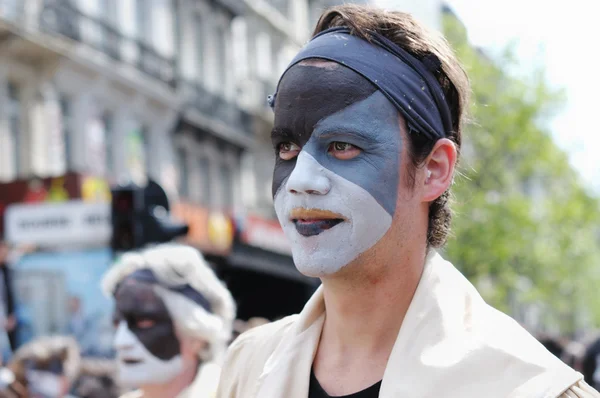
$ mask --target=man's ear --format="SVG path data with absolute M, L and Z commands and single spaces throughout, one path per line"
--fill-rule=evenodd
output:
M 196 337 L 188 336 L 180 332 L 179 331 L 178 336 L 180 343 L 180 347 L 182 355 L 191 358 L 198 358 L 198 353 L 206 350 L 207 342 L 202 339 Z
M 444 193 L 449 187 L 452 182 L 457 158 L 457 150 L 454 142 L 446 138 L 438 139 L 426 161 L 422 171 L 424 175 L 422 180 L 424 185 L 422 200 L 424 202 L 432 202 Z

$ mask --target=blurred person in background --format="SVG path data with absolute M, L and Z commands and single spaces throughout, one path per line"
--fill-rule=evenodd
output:
M 76 341 L 70 337 L 60 336 L 49 336 L 39 338 L 24 345 L 18 349 L 8 367 L 14 377 L 7 390 L 18 397 L 37 398 L 63 398 L 70 397 L 69 392 L 74 382 L 78 378 L 80 367 L 80 353 Z
M 16 380 L 15 374 L 7 367 L 0 367 L 0 398 L 18 398 L 27 397 L 27 393 L 26 388 L 20 381 Z
M 118 398 L 121 394 L 121 389 L 116 382 L 116 364 L 113 360 L 96 358 L 82 358 L 81 363 L 79 376 L 72 389 L 73 394 L 79 398 Z
M 578 341 L 570 341 L 565 344 L 564 348 L 563 357 L 563 361 L 574 369 L 584 374 L 584 378 L 589 381 L 591 381 L 584 372 L 582 364 L 584 356 L 585 356 L 586 346 L 582 343 Z M 594 387 L 597 389 L 597 386 Z
M 97 334 L 93 327 L 92 320 L 85 315 L 83 308 L 81 299 L 76 296 L 70 296 L 67 303 L 68 315 L 68 319 L 67 323 L 66 334 L 73 336 L 75 338 L 79 345 L 82 355 L 87 355 L 93 352 L 98 343 Z
M 81 301 L 79 297 L 71 296 L 68 300 L 68 311 L 69 315 L 67 327 L 67 332 L 71 335 L 79 342 L 84 340 L 86 331 L 88 327 L 87 322 L 82 309 Z
M 253 317 L 247 320 L 245 327 L 245 331 L 270 323 L 271 322 L 267 319 L 262 317 Z
M 221 363 L 232 333 L 232 328 L 235 315 L 235 305 L 231 294 L 217 277 L 199 252 L 191 247 L 172 244 L 166 244 L 135 252 L 126 253 L 105 276 L 102 283 L 103 290 L 116 299 L 115 322 L 117 328 L 114 343 L 117 354 L 117 373 L 119 381 L 125 386 L 140 388 L 124 396 L 151 398 L 200 398 L 214 396 L 218 383 Z
M 593 385 L 596 389 L 600 389 L 600 337 L 589 345 L 586 350 L 582 362 L 582 372 L 589 383 Z
M 256 327 L 264 325 L 270 323 L 268 319 L 261 317 L 253 317 L 245 321 L 238 319 L 234 320 L 233 335 L 232 341 L 236 339 L 240 335 L 247 331 Z
M 551 353 L 558 358 L 562 359 L 563 354 L 564 350 L 563 344 L 556 338 L 549 336 L 543 336 L 538 337 L 539 342 Z
M 0 344 L 1 353 L 0 361 L 7 359 L 7 353 L 16 350 L 16 333 L 17 319 L 15 315 L 15 311 L 12 276 L 12 271 L 9 265 L 11 255 L 9 246 L 4 242 L 0 241 L 0 323 L 1 327 Z
M 295 266 L 306 276 L 321 278 L 322 284 L 300 314 L 247 331 L 232 343 L 222 374 L 218 397 L 225 398 L 409 397 L 413 398 L 600 397 L 583 381 L 583 377 L 558 359 L 512 319 L 486 304 L 472 284 L 456 268 L 437 253 L 448 237 L 451 213 L 448 202 L 460 146 L 464 110 L 468 107 L 469 80 L 447 42 L 405 13 L 349 4 L 328 9 L 321 17 L 312 40 L 298 54 L 280 79 L 276 93 L 268 99 L 275 115 L 271 137 L 276 158 L 272 189 L 276 214 L 291 244 Z

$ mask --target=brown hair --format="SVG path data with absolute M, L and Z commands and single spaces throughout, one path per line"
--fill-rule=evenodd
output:
M 375 32 L 386 37 L 419 59 L 429 54 L 434 54 L 441 61 L 442 67 L 435 76 L 442 87 L 452 115 L 452 131 L 447 138 L 453 141 L 459 151 L 461 144 L 461 134 L 470 91 L 468 77 L 447 41 L 440 35 L 427 29 L 409 14 L 396 11 L 388 11 L 364 5 L 347 4 L 330 8 L 324 12 L 317 24 L 313 36 L 332 27 L 348 27 L 353 35 L 369 40 L 371 32 Z M 449 234 L 452 215 L 449 202 L 450 194 L 449 189 L 430 204 L 427 240 L 428 247 L 440 247 L 444 245 Z M 409 181 L 414 185 L 417 167 L 421 167 L 434 146 L 435 141 L 416 131 L 410 131 L 408 135 L 409 141 L 409 155 L 413 166 L 408 172 Z
M 24 378 L 25 368 L 25 363 L 31 360 L 36 367 L 46 367 L 51 360 L 59 360 L 63 366 L 63 374 L 71 383 L 75 380 L 79 373 L 80 369 L 80 351 L 77 343 L 72 337 L 66 336 L 43 336 L 22 346 L 17 350 L 8 367 L 11 369 L 17 378 Z

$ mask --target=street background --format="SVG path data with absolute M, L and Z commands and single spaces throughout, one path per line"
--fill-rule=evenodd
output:
M 272 114 L 266 102 L 288 62 L 308 38 L 321 11 L 336 0 L 0 0 L 0 237 L 11 249 L 4 260 L 13 272 L 17 345 L 46 334 L 75 335 L 85 356 L 112 356 L 112 303 L 100 293 L 99 278 L 110 266 L 110 186 L 130 182 L 143 185 L 150 179 L 159 183 L 169 196 L 172 216 L 190 225 L 190 232 L 181 240 L 201 250 L 237 300 L 239 324 L 256 317 L 274 320 L 300 310 L 319 282 L 302 276 L 294 268 L 288 243 L 274 215 L 271 196 L 272 151 L 270 141 Z M 430 27 L 444 33 L 465 65 L 472 82 L 472 98 L 459 175 L 455 181 L 453 234 L 443 253 L 474 283 L 488 302 L 510 315 L 537 336 L 555 338 L 578 355 L 597 335 L 600 322 L 600 168 L 595 158 L 599 140 L 595 107 L 599 81 L 591 69 L 597 64 L 591 39 L 598 34 L 590 4 L 582 1 L 552 5 L 542 1 L 450 0 L 375 0 L 371 4 L 412 13 Z

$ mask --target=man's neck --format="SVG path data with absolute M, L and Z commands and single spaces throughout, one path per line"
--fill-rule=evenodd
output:
M 326 312 L 325 321 L 314 365 L 316 375 L 331 374 L 332 369 L 338 369 L 341 378 L 344 373 L 361 368 L 365 365 L 369 368 L 369 372 L 362 372 L 365 378 L 363 382 L 357 381 L 357 385 L 367 386 L 381 379 L 404 318 L 419 282 L 424 267 L 425 249 L 391 261 L 364 263 L 354 266 L 342 275 L 331 278 L 323 278 L 323 287 Z M 331 392 L 336 392 L 334 383 L 330 380 Z M 337 392 L 347 392 L 342 389 Z
M 393 328 L 396 336 L 421 277 L 425 261 L 425 249 L 416 253 L 407 254 L 403 258 L 399 257 L 391 261 L 366 263 L 355 266 L 339 278 L 323 278 L 324 296 L 327 315 L 325 324 L 328 329 L 336 335 L 335 339 L 341 345 L 347 345 L 354 348 L 358 342 L 362 346 L 368 345 L 369 340 L 376 342 Z
M 163 384 L 146 385 L 140 388 L 144 398 L 175 398 L 193 383 L 198 371 L 198 365 L 194 366 L 190 366 L 185 369 L 177 376 L 167 383 Z

